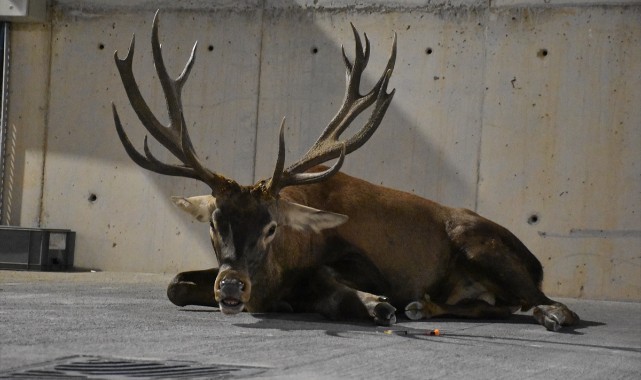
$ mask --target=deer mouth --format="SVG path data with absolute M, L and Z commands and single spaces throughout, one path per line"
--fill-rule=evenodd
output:
M 220 279 L 216 281 L 214 288 L 215 292 L 215 297 L 222 313 L 230 315 L 236 314 L 242 312 L 244 309 L 246 304 L 249 300 L 251 292 L 251 282 L 249 278 L 246 274 L 230 270 L 228 270 L 218 274 Z
M 244 303 L 240 299 L 229 297 L 221 300 L 219 304 L 220 309 L 222 313 L 231 315 L 239 313 L 244 309 Z

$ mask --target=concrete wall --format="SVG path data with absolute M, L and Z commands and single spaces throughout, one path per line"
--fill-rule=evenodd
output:
M 165 117 L 163 96 L 151 63 L 149 38 L 154 9 L 161 8 L 161 39 L 169 70 L 177 75 L 188 57 L 193 41 L 199 40 L 197 60 L 182 98 L 192 138 L 211 167 L 246 184 L 270 175 L 275 157 L 277 128 L 281 118 L 287 116 L 288 158 L 293 159 L 307 149 L 336 111 L 345 90 L 340 44 L 352 55 L 351 21 L 372 40 L 372 56 L 365 86 L 375 81 L 386 61 L 394 30 L 398 35 L 398 58 L 391 84 L 398 91 L 383 123 L 370 142 L 346 160 L 345 172 L 379 183 L 413 192 L 449 205 L 469 207 L 511 229 L 540 259 L 546 270 L 545 290 L 551 295 L 641 301 L 641 1 L 475 0 L 382 2 L 276 0 L 260 1 L 89 1 L 59 0 L 52 3 L 49 24 L 13 24 L 9 125 L 16 128 L 11 214 L 4 217 L 14 224 L 77 230 L 76 263 L 78 267 L 140 272 L 175 272 L 215 265 L 205 225 L 196 223 L 169 204 L 168 196 L 207 193 L 206 188 L 195 181 L 164 177 L 140 169 L 128 159 L 116 135 L 110 108 L 113 100 L 134 142 L 141 148 L 144 133 L 128 103 L 112 60 L 115 49 L 124 57 L 132 34 L 137 34 L 134 70 L 144 95 L 161 120 Z M 170 159 L 155 143 L 151 149 L 162 159 Z

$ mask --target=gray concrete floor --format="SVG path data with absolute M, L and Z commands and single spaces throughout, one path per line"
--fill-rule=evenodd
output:
M 487 321 L 440 319 L 416 322 L 401 319 L 391 333 L 384 328 L 367 324 L 330 322 L 317 315 L 295 315 L 275 314 L 226 316 L 213 309 L 194 307 L 178 308 L 166 300 L 165 287 L 172 276 L 162 275 L 119 273 L 51 273 L 0 271 L 0 376 L 11 378 L 36 373 L 43 368 L 61 368 L 60 363 L 71 360 L 125 359 L 133 361 L 183 362 L 196 366 L 224 365 L 257 367 L 226 374 L 231 377 L 337 379 L 419 378 L 488 379 L 538 378 L 557 379 L 638 379 L 641 375 L 641 304 L 567 299 L 563 300 L 583 318 L 582 326 L 560 333 L 553 333 L 534 323 L 530 315 L 517 315 L 507 321 Z M 425 335 L 431 329 L 440 329 L 441 336 Z M 103 378 L 127 378 L 122 374 Z

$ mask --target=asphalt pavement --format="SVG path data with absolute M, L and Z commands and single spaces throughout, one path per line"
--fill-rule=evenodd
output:
M 583 319 L 580 326 L 554 333 L 535 323 L 530 315 L 519 314 L 508 320 L 489 321 L 485 320 L 436 319 L 416 322 L 400 318 L 399 323 L 390 328 L 364 323 L 331 322 L 315 314 L 257 314 L 223 315 L 216 309 L 200 307 L 176 307 L 167 300 L 165 290 L 171 275 L 119 273 L 57 273 L 0 271 L 0 378 L 87 378 L 91 379 L 162 378 L 355 379 L 636 379 L 641 378 L 641 303 L 561 299 Z

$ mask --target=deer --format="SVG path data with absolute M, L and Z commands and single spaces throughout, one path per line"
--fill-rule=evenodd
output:
M 354 60 L 349 60 L 342 46 L 342 55 L 346 70 L 346 88 L 343 103 L 314 144 L 300 159 L 285 168 L 285 119 L 280 123 L 277 158 L 272 176 L 250 185 L 242 185 L 206 167 L 197 154 L 188 132 L 180 96 L 195 60 L 197 41 L 181 74 L 173 79 L 164 64 L 159 37 L 159 12 L 155 13 L 152 26 L 151 45 L 154 65 L 165 96 L 169 122 L 167 126 L 159 122 L 143 98 L 133 75 L 134 34 L 125 58 L 114 57 L 129 102 L 148 133 L 179 160 L 180 164 L 161 162 L 152 154 L 145 135 L 143 155 L 129 140 L 112 101 L 112 110 L 117 134 L 129 157 L 142 168 L 163 175 L 189 178 L 203 182 L 211 188 L 211 194 L 188 197 L 171 196 L 174 204 L 197 220 L 210 225 L 210 239 L 219 267 L 178 273 L 168 285 L 167 296 L 176 306 L 196 305 L 218 307 L 223 314 L 284 312 L 320 314 L 332 320 L 367 321 L 388 326 L 397 322 L 397 314 L 415 320 L 444 316 L 471 318 L 507 318 L 518 310 L 532 311 L 535 321 L 552 331 L 579 324 L 579 317 L 565 305 L 547 297 L 541 290 L 543 270 L 539 261 L 518 238 L 505 228 L 467 209 L 448 207 L 414 194 L 377 185 L 340 172 L 346 156 L 363 146 L 378 128 L 395 94 L 388 86 L 396 60 L 397 37 L 394 33 L 390 55 L 383 73 L 370 91 L 363 95 L 360 90 L 361 78 L 370 58 L 370 41 L 364 33 L 365 47 L 357 30 L 351 23 L 355 47 Z M 360 114 L 371 107 L 369 117 L 352 137 L 341 139 L 341 135 Z

